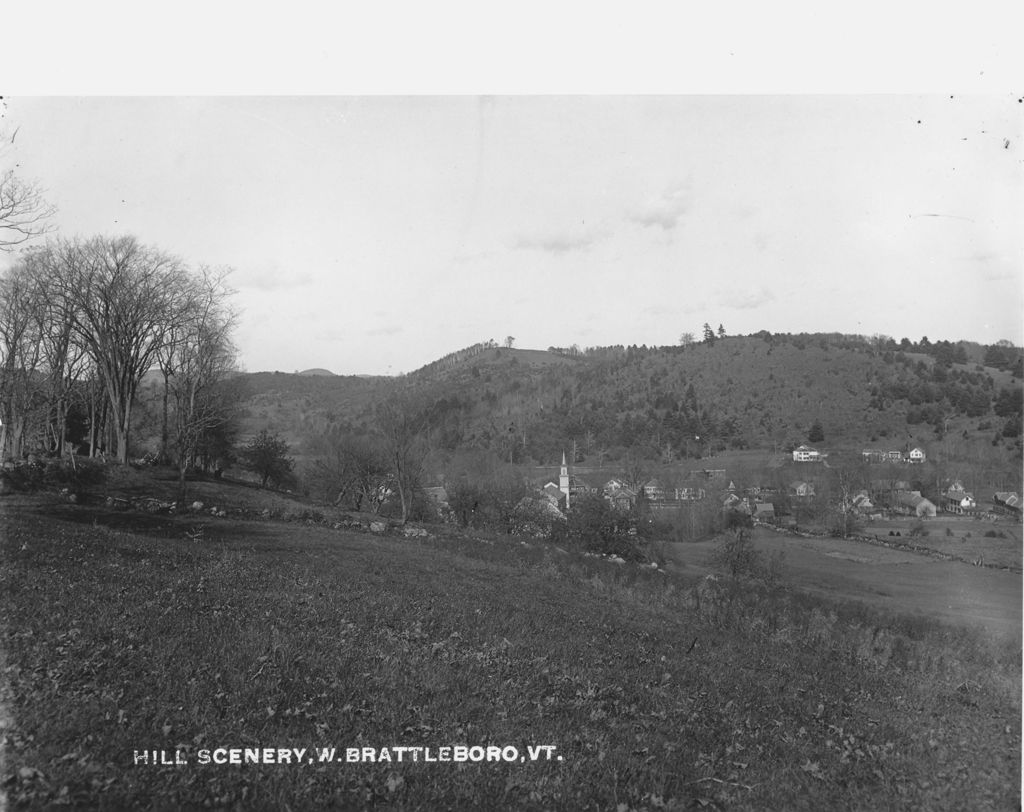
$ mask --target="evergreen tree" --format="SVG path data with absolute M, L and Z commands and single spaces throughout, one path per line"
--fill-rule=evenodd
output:
M 818 443 L 824 441 L 825 439 L 823 428 L 820 422 L 816 420 L 812 425 L 809 431 L 808 437 L 808 441 L 812 443 Z

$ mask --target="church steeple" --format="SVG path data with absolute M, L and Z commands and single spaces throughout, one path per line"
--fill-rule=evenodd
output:
M 565 496 L 566 507 L 568 510 L 570 498 L 569 475 L 565 452 L 563 451 L 559 477 L 559 489 Z

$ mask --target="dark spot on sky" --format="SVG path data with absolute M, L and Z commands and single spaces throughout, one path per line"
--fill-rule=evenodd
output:
M 921 120 L 917 120 L 917 124 L 921 124 L 922 123 Z

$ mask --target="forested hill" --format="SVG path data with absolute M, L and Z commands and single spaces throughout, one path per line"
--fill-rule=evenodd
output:
M 926 442 L 953 430 L 1020 454 L 1022 352 L 1014 346 L 902 340 L 828 334 L 764 334 L 716 338 L 713 342 L 664 347 L 613 347 L 539 351 L 480 345 L 450 355 L 401 379 L 315 378 L 263 373 L 252 377 L 248 423 L 281 431 L 296 439 L 313 434 L 363 430 L 372 427 L 374 405 L 401 392 L 429 409 L 431 441 L 443 448 L 477 447 L 490 449 L 516 461 L 548 463 L 574 442 L 581 456 L 627 450 L 662 459 L 692 457 L 727 448 L 785 448 L 807 441 L 818 428 L 830 444 L 898 446 Z

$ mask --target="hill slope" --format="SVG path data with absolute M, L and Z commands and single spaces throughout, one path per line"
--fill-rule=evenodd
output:
M 252 393 L 246 428 L 251 434 L 266 426 L 298 442 L 305 436 L 372 428 L 374 405 L 399 392 L 413 395 L 429 407 L 431 440 L 442 449 L 484 448 L 513 461 L 550 463 L 575 442 L 581 455 L 609 454 L 614 458 L 629 449 L 648 458 L 679 459 L 731 448 L 785 449 L 807 441 L 814 423 L 820 424 L 827 446 L 854 449 L 875 445 L 897 449 L 929 444 L 954 432 L 977 453 L 997 453 L 1007 459 L 1020 458 L 1020 403 L 1019 356 L 1007 356 L 1000 368 L 980 364 L 989 358 L 979 346 L 942 343 L 920 345 L 837 335 L 773 335 L 764 333 L 683 347 L 607 347 L 584 352 L 520 350 L 479 345 L 453 354 L 403 378 L 313 378 L 264 373 L 248 377 Z

